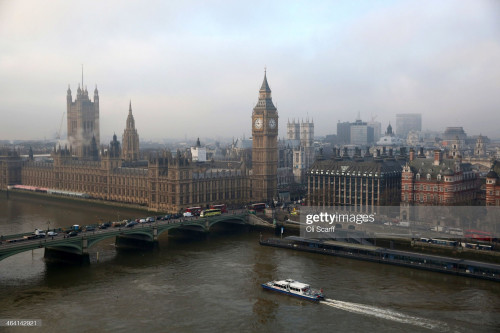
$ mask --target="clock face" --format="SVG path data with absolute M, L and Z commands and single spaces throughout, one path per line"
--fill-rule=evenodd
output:
M 263 121 L 262 118 L 259 118 L 255 119 L 254 125 L 256 129 L 261 129 L 263 125 Z
M 276 120 L 274 119 L 270 119 L 269 121 L 269 125 L 270 129 L 274 129 L 276 126 Z

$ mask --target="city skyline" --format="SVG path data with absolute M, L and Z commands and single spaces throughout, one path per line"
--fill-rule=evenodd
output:
M 496 60 L 500 55 L 500 23 L 496 20 L 500 5 L 493 1 L 462 2 L 398 1 L 357 4 L 342 1 L 331 3 L 231 3 L 201 4 L 193 2 L 178 4 L 110 2 L 104 7 L 100 2 L 53 2 L 46 8 L 36 2 L 0 2 L 0 86 L 2 125 L 0 140 L 49 138 L 59 131 L 62 115 L 66 110 L 65 99 L 67 84 L 75 92 L 81 80 L 81 66 L 84 65 L 84 84 L 90 92 L 97 86 L 100 94 L 101 131 L 103 138 L 123 133 L 131 99 L 137 130 L 143 139 L 225 136 L 230 137 L 251 136 L 251 119 L 249 114 L 258 100 L 257 92 L 266 66 L 269 82 L 280 117 L 280 137 L 284 137 L 287 119 L 313 118 L 317 136 L 335 133 L 337 121 L 354 121 L 358 112 L 364 121 L 376 116 L 384 129 L 389 122 L 394 125 L 397 113 L 422 113 L 422 128 L 443 132 L 447 126 L 462 126 L 468 135 L 484 134 L 497 139 L 500 98 L 496 92 L 500 66 Z

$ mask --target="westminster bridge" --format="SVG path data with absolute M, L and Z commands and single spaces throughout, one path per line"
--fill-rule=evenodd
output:
M 236 210 L 221 215 L 203 218 L 197 217 L 182 218 L 171 220 L 157 220 L 154 222 L 137 224 L 132 227 L 109 227 L 106 229 L 97 229 L 93 231 L 81 232 L 76 236 L 72 237 L 67 236 L 64 232 L 59 233 L 55 236 L 47 236 L 43 238 L 27 239 L 23 239 L 24 236 L 31 236 L 33 233 L 28 233 L 12 235 L 3 235 L 2 243 L 0 246 L 0 261 L 6 258 L 23 252 L 41 248 L 45 248 L 45 258 L 59 259 L 62 254 L 66 259 L 69 257 L 71 261 L 86 263 L 89 259 L 88 249 L 102 240 L 109 238 L 116 237 L 116 244 L 130 243 L 154 246 L 158 241 L 158 237 L 163 233 L 171 229 L 190 230 L 205 232 L 209 232 L 212 226 L 219 223 L 227 223 L 245 225 L 271 225 L 245 210 Z M 8 242 L 15 239 L 20 240 L 16 242 Z

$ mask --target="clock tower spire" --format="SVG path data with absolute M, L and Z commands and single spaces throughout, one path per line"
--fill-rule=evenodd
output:
M 253 109 L 252 118 L 252 166 L 251 189 L 251 199 L 254 201 L 260 201 L 269 202 L 277 197 L 277 176 L 278 154 L 277 140 L 278 132 L 278 115 L 277 110 L 273 103 L 270 88 L 267 79 L 267 71 L 265 71 L 263 81 L 259 92 L 259 96 L 257 104 Z

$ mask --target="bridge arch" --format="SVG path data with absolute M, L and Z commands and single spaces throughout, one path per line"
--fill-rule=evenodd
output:
M 224 216 L 223 214 L 222 218 L 217 218 L 212 220 L 208 222 L 208 230 L 210 230 L 214 225 L 219 223 L 236 224 L 242 225 L 247 224 L 247 222 L 245 218 L 241 216 L 232 215 L 228 215 Z
M 137 229 L 131 229 L 131 232 L 126 232 L 118 234 L 104 234 L 100 237 L 92 238 L 88 238 L 87 241 L 87 248 L 90 248 L 96 244 L 106 239 L 115 237 L 120 236 L 137 235 L 146 236 L 144 237 L 153 242 L 154 238 L 153 233 L 151 228 L 139 228 Z
M 205 224 L 203 220 L 199 219 L 195 219 L 197 220 L 191 220 L 180 223 L 173 224 L 160 227 L 158 227 L 158 236 L 159 236 L 166 231 L 174 229 L 185 229 L 185 227 L 190 227 L 192 231 L 193 230 L 200 229 L 199 231 L 204 232 L 208 231 L 204 224 Z
M 81 243 L 81 239 L 76 240 L 71 242 L 51 243 L 49 247 L 42 241 L 35 243 L 29 245 L 31 246 L 17 248 L 7 251 L 0 251 L 0 261 L 17 254 L 37 249 L 43 249 L 47 248 L 66 251 L 67 252 L 81 254 L 82 250 Z
M 163 223 L 132 228 L 124 228 L 101 234 L 99 233 L 85 234 L 77 237 L 53 239 L 49 242 L 40 240 L 32 243 L 13 248 L 0 247 L 0 261 L 4 259 L 20 253 L 40 248 L 47 248 L 77 254 L 82 254 L 99 242 L 106 239 L 118 236 L 136 235 L 142 237 L 148 241 L 154 241 L 164 232 L 171 229 L 184 228 L 195 230 L 199 230 L 203 232 L 207 232 L 217 223 L 247 224 L 247 213 L 239 214 L 232 214 L 230 213 L 212 217 L 191 219 L 181 222 L 167 223 Z
M 20 249 L 18 249 L 0 254 L 0 262 L 5 259 L 12 256 L 17 255 L 17 254 L 33 250 L 41 248 L 45 248 L 43 246 L 41 247 L 35 247 L 27 249 L 26 248 Z

